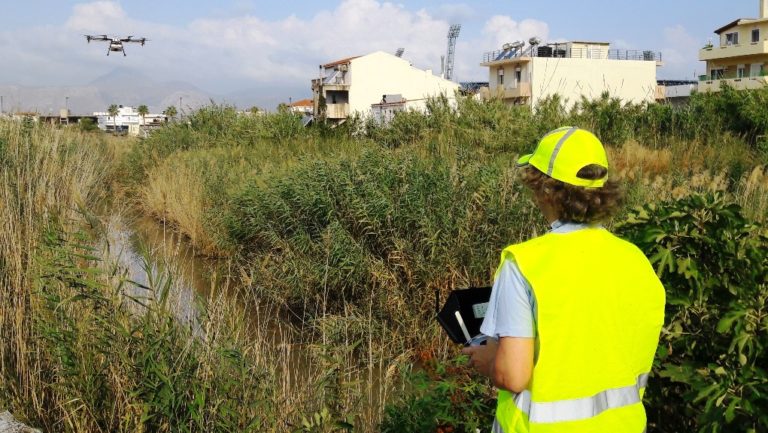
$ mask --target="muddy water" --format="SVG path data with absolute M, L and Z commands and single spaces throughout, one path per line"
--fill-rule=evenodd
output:
M 169 227 L 149 217 L 137 217 L 113 215 L 108 218 L 105 255 L 123 270 L 125 279 L 129 281 L 124 291 L 128 297 L 140 300 L 144 298 L 157 297 L 162 289 L 167 287 L 169 302 L 172 310 L 181 321 L 188 322 L 195 322 L 198 302 L 208 298 L 212 291 L 220 288 L 227 262 L 200 256 L 190 242 Z

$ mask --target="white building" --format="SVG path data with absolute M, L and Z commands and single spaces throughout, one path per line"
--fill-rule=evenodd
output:
M 324 118 L 337 124 L 350 116 L 355 115 L 366 117 L 373 115 L 375 109 L 377 114 L 381 112 L 381 104 L 387 104 L 386 97 L 397 98 L 397 110 L 425 110 L 427 99 L 443 95 L 453 102 L 459 88 L 458 84 L 435 75 L 429 70 L 421 70 L 412 66 L 407 60 L 385 52 L 379 51 L 367 55 L 343 59 L 320 66 L 320 78 L 312 80 L 314 115 L 319 118 Z
M 118 114 L 113 117 L 107 112 L 94 112 L 93 115 L 97 117 L 98 128 L 104 131 L 126 132 L 130 135 L 137 136 L 150 130 L 158 127 L 164 124 L 166 120 L 166 116 L 162 114 L 148 114 L 142 117 L 134 107 L 125 107 L 121 105 L 118 108 Z
M 661 54 L 653 51 L 611 49 L 608 42 L 582 42 L 578 41 L 544 44 L 532 39 L 527 47 L 524 42 L 505 44 L 502 49 L 485 53 L 481 65 L 489 68 L 489 88 L 491 97 L 498 97 L 511 104 L 525 104 L 535 106 L 543 99 L 556 94 L 563 98 L 568 106 L 580 101 L 582 96 L 590 100 L 598 98 L 605 92 L 626 102 L 641 103 L 663 98 L 656 81 L 656 68 L 661 65 Z

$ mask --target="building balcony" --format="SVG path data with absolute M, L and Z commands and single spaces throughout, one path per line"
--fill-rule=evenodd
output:
M 729 58 L 762 55 L 768 55 L 768 41 L 758 41 L 760 42 L 747 43 L 732 45 L 726 45 L 718 47 L 708 47 L 702 48 L 699 52 L 699 61 L 705 61 Z
M 521 82 L 516 85 L 517 86 L 509 85 L 505 87 L 499 86 L 495 88 L 496 89 L 491 92 L 495 92 L 495 94 L 503 99 L 510 99 L 526 97 L 531 97 L 531 82 Z
M 718 92 L 724 83 L 737 90 L 745 90 L 762 88 L 768 84 L 768 77 L 764 76 L 757 76 L 753 77 L 733 78 L 718 79 L 716 80 L 707 79 L 701 80 L 697 88 L 701 92 Z
M 349 103 L 338 103 L 336 104 L 326 104 L 326 118 L 331 119 L 346 119 L 349 115 Z
M 350 89 L 350 84 L 346 83 L 326 83 L 322 85 L 324 90 L 327 91 L 349 91 Z

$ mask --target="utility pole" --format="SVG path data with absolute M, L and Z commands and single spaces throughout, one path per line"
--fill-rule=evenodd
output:
M 182 96 L 180 96 L 179 99 L 179 117 L 181 117 L 182 111 Z
M 68 102 L 69 96 L 65 96 L 65 116 L 66 114 L 65 124 L 69 125 L 69 117 Z M 61 122 L 61 119 L 60 120 Z

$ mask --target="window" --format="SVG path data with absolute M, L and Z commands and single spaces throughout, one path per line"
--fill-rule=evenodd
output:
M 752 36 L 752 42 L 755 43 L 759 42 L 760 36 L 760 30 L 758 29 L 753 29 L 751 34 Z
M 761 75 L 763 64 L 761 63 L 754 63 L 750 65 L 750 77 L 757 77 Z
M 733 33 L 728 33 L 724 36 L 726 36 L 726 45 L 738 45 L 739 43 L 739 33 L 737 32 L 731 32 Z
M 722 78 L 724 74 L 724 70 L 722 69 L 712 69 L 711 72 L 711 80 L 717 80 L 722 79 Z
M 737 72 L 736 74 L 737 78 L 744 78 L 745 74 L 745 66 L 743 65 L 738 65 L 737 68 Z
M 503 86 L 504 82 L 504 69 L 499 69 L 498 72 L 497 84 L 501 86 Z

